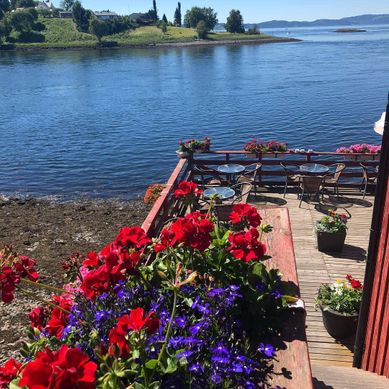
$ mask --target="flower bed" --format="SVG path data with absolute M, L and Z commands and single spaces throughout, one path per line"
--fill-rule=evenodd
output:
M 246 205 L 237 205 L 231 216 L 232 230 L 219 227 L 211 217 L 195 212 L 178 219 L 162 231 L 159 238 L 149 239 L 140 227 L 126 227 L 121 229 L 115 240 L 98 253 L 89 253 L 85 258 L 75 256 L 65 264 L 67 274 L 73 281 L 62 290 L 56 289 L 57 295 L 30 313 L 31 327 L 29 331 L 30 342 L 23 347 L 20 362 L 11 360 L 0 368 L 0 385 L 6 385 L 12 380 L 15 385 L 67 388 L 75 383 L 89 387 L 131 387 L 135 388 L 178 387 L 250 388 L 267 380 L 275 350 L 268 340 L 278 329 L 277 317 L 287 307 L 284 286 L 276 269 L 267 271 L 263 262 L 267 259 L 265 246 L 261 240 L 262 235 L 272 229 L 262 224 L 256 209 Z M 28 288 L 39 285 L 34 261 L 17 255 L 8 248 L 0 253 L 0 281 L 1 295 L 4 302 L 12 301 L 16 292 L 28 292 Z
M 155 202 L 160 196 L 165 186 L 164 184 L 150 184 L 145 193 L 144 200 L 145 204 L 150 205 L 154 204 Z

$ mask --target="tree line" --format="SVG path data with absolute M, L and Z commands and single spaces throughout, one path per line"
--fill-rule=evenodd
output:
M 152 7 L 148 12 L 141 14 L 137 20 L 133 20 L 128 16 L 118 16 L 109 20 L 99 20 L 92 11 L 84 8 L 79 0 L 62 0 L 60 9 L 72 12 L 73 20 L 78 31 L 93 34 L 101 44 L 102 37 L 130 30 L 142 25 L 158 25 L 165 34 L 168 26 L 186 27 L 196 29 L 199 39 L 207 38 L 208 33 L 213 30 L 218 22 L 217 13 L 213 8 L 195 6 L 187 10 L 182 18 L 181 3 L 178 2 L 174 12 L 174 22 L 169 22 L 165 14 L 159 18 L 156 0 L 152 0 Z M 45 25 L 38 21 L 38 16 L 49 17 L 58 16 L 58 9 L 48 10 L 35 10 L 36 2 L 32 0 L 0 0 L 0 45 L 4 39 L 11 43 L 15 41 L 24 42 L 35 42 L 44 41 L 44 36 L 39 33 L 45 29 Z M 232 9 L 225 24 L 226 31 L 232 33 L 245 33 L 243 18 L 239 10 Z M 9 36 L 14 30 L 16 38 Z M 19 8 L 23 9 L 14 11 Z

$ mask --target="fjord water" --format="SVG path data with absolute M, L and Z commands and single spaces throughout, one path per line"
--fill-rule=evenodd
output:
M 214 149 L 239 149 L 246 141 L 255 137 L 289 142 L 290 147 L 331 151 L 342 145 L 363 142 L 380 143 L 381 137 L 373 132 L 372 125 L 385 109 L 389 84 L 389 26 L 373 26 L 365 33 L 341 34 L 333 32 L 334 28 L 274 30 L 269 32 L 301 38 L 304 42 L 255 45 L 154 49 L 68 51 L 0 53 L 0 193 L 33 196 L 60 196 L 74 198 L 79 196 L 133 198 L 141 194 L 149 183 L 165 181 L 178 160 L 175 154 L 178 139 L 211 136 Z

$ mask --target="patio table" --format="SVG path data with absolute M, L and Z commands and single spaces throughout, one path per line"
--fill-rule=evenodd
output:
M 236 191 L 231 188 L 227 187 L 213 187 L 206 189 L 203 193 L 204 197 L 209 198 L 213 195 L 218 195 L 218 197 L 222 200 L 228 199 L 234 197 Z
M 319 175 L 327 173 L 329 171 L 329 167 L 325 165 L 313 163 L 308 163 L 310 164 L 305 164 L 300 166 L 300 172 L 307 174 L 315 175 Z
M 222 173 L 226 174 L 227 180 L 230 184 L 232 180 L 233 182 L 234 180 L 235 174 L 243 172 L 245 169 L 246 168 L 242 165 L 238 164 L 226 164 L 218 166 L 217 170 L 221 173 Z

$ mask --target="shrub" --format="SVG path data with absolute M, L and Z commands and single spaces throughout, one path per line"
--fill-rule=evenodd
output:
M 45 40 L 45 36 L 37 32 L 31 31 L 26 31 L 28 32 L 23 32 L 19 33 L 18 37 L 18 41 L 22 43 L 31 43 L 44 42 Z
M 208 30 L 204 21 L 202 20 L 200 21 L 199 21 L 196 27 L 196 31 L 199 39 L 206 39 L 208 35 Z

